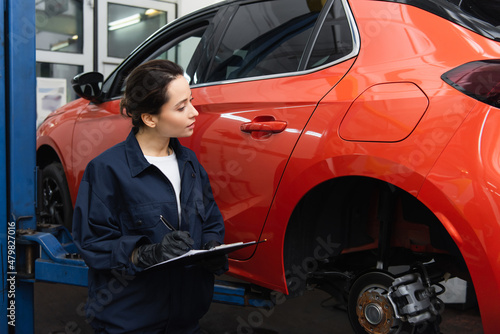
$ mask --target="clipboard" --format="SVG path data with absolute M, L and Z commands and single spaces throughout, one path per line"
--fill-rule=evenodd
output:
M 223 244 L 215 247 L 208 250 L 191 250 L 184 254 L 180 256 L 161 262 L 145 268 L 145 270 L 155 269 L 159 269 L 167 266 L 174 265 L 186 265 L 195 264 L 203 259 L 211 257 L 230 253 L 240 249 L 261 243 L 267 241 L 267 239 L 261 241 L 239 242 L 228 244 Z

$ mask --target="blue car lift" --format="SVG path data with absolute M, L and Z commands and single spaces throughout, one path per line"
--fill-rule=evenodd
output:
M 35 0 L 0 0 L 0 8 L 4 8 L 4 15 L 0 15 L 0 78 L 0 178 L 0 231 L 1 281 L 2 294 L 0 316 L 0 333 L 34 333 L 34 282 L 39 281 L 86 286 L 88 269 L 83 260 L 79 259 L 71 235 L 64 227 L 37 225 L 36 214 L 37 193 L 36 140 L 36 124 L 35 11 Z M 214 302 L 245 306 L 269 307 L 271 302 L 260 297 L 252 298 L 250 285 L 223 281 L 217 281 L 215 286 Z

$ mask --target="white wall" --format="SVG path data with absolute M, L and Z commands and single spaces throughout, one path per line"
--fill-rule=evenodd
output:
M 180 17 L 194 11 L 218 2 L 223 1 L 221 0 L 177 0 L 178 6 L 178 16 Z

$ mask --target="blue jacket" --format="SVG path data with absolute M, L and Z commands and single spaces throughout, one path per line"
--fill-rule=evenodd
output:
M 176 228 L 188 231 L 195 242 L 194 248 L 199 249 L 211 239 L 223 243 L 224 227 L 222 216 L 213 198 L 207 174 L 192 151 L 182 145 L 173 137 L 169 143 L 177 155 L 181 179 L 181 222 L 179 216 L 173 186 L 160 170 L 146 160 L 132 130 L 127 139 L 99 155 L 88 164 L 79 188 L 73 219 L 73 235 L 75 243 L 89 268 L 89 297 L 86 307 L 86 314 L 94 328 L 104 329 L 110 333 L 137 332 L 176 332 L 172 328 L 185 328 L 197 325 L 199 319 L 206 313 L 212 300 L 214 275 L 197 265 L 172 267 L 158 271 L 143 270 L 130 261 L 131 252 L 139 245 L 150 243 L 159 243 L 169 230 L 160 220 L 161 214 Z

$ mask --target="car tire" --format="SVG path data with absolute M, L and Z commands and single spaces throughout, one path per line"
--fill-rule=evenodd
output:
M 53 162 L 45 167 L 42 171 L 41 189 L 42 203 L 42 211 L 41 215 L 42 223 L 54 225 L 62 225 L 71 231 L 72 225 L 73 208 L 68 186 L 63 167 L 60 162 Z

